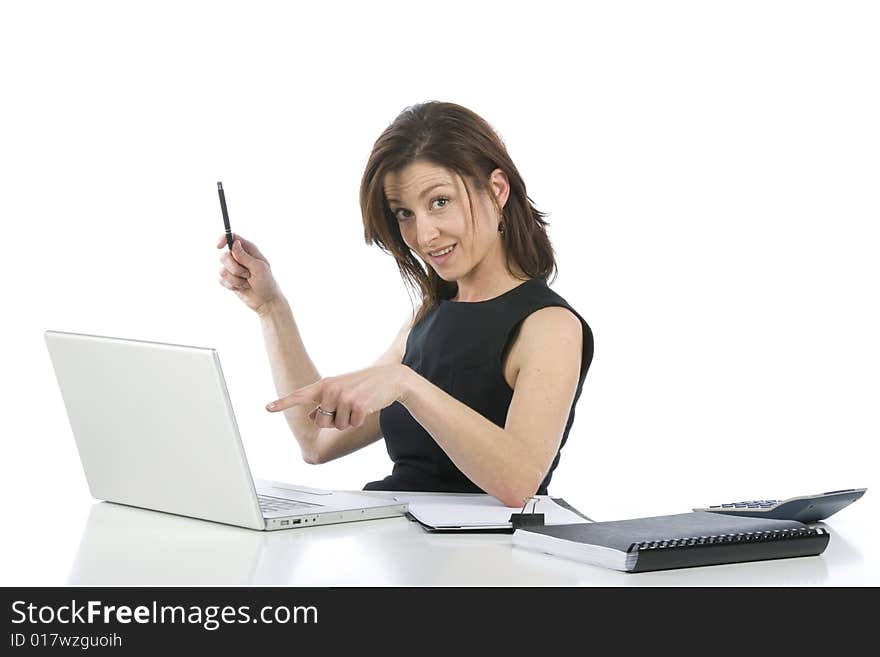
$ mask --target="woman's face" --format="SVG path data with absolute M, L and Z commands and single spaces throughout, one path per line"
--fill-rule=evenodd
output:
M 416 161 L 399 172 L 387 174 L 384 183 L 385 196 L 394 215 L 405 243 L 446 281 L 457 281 L 470 275 L 479 267 L 503 266 L 503 254 L 498 227 L 500 217 L 488 194 L 471 192 L 475 215 L 472 225 L 463 179 L 444 168 L 424 161 Z M 506 175 L 500 170 L 495 170 L 490 177 L 490 187 L 501 208 L 506 202 L 509 191 Z

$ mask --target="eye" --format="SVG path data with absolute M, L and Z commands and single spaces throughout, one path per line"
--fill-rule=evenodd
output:
M 400 208 L 392 211 L 393 216 L 399 221 L 404 221 L 410 219 L 409 211 L 403 208 Z M 448 206 L 450 200 L 448 197 L 440 196 L 442 197 L 437 197 L 432 200 L 432 205 L 436 203 L 442 203 L 438 209 L 443 209 Z M 407 213 L 407 215 L 402 215 L 399 213 Z

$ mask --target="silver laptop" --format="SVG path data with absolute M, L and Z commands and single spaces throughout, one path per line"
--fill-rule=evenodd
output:
M 97 499 L 259 530 L 276 530 L 405 515 L 407 504 L 363 494 L 323 490 L 309 487 L 252 479 L 216 350 L 204 348 L 46 330 L 45 338 L 92 497 Z

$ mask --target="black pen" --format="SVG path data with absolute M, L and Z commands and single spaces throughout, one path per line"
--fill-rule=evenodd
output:
M 234 237 L 231 231 L 228 214 L 222 182 L 217 181 L 217 184 L 224 224 L 227 243 L 229 249 L 231 252 L 233 245 Z

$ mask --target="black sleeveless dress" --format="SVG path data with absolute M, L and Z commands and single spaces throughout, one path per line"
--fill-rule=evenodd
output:
M 550 306 L 564 306 L 579 318 L 583 327 L 583 344 L 579 380 L 560 447 L 565 444 L 574 419 L 575 409 L 593 354 L 593 334 L 586 321 L 560 296 L 550 289 L 544 279 L 534 278 L 499 296 L 482 302 L 463 302 L 443 301 L 411 329 L 402 363 L 500 427 L 504 427 L 513 392 L 504 378 L 502 360 L 525 318 L 539 309 Z M 465 476 L 402 404 L 396 402 L 380 411 L 380 425 L 389 455 L 394 464 L 392 474 L 383 480 L 368 483 L 363 490 L 386 490 L 478 493 L 484 492 Z M 561 458 L 558 451 L 537 493 L 545 496 L 553 472 Z

